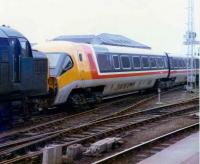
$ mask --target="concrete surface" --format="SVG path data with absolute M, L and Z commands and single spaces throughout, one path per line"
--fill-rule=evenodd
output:
M 138 163 L 139 164 L 199 164 L 199 132 L 194 134 L 193 134 L 185 138 L 170 146 L 163 150 L 144 160 Z

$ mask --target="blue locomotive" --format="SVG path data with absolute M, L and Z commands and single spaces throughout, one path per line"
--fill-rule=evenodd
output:
M 30 100 L 34 100 L 34 97 L 38 97 L 46 95 L 48 91 L 48 87 L 47 83 L 48 77 L 48 63 L 47 59 L 44 54 L 38 51 L 33 51 L 29 42 L 22 34 L 15 30 L 9 27 L 4 26 L 0 26 L 0 124 L 2 125 L 6 117 L 6 116 L 10 115 L 10 102 L 15 100 L 19 100 L 25 104 Z

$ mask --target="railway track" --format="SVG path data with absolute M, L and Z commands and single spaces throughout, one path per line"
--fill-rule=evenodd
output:
M 0 135 L 0 143 L 3 142 L 11 140 L 15 140 L 19 138 L 26 138 L 26 136 L 32 135 L 36 135 L 45 132 L 42 130 L 50 131 L 48 132 L 58 130 L 58 126 L 60 127 L 59 129 L 65 128 L 68 127 L 68 128 L 90 122 L 90 121 L 94 121 L 98 119 L 102 119 L 106 117 L 110 114 L 112 110 L 117 111 L 122 111 L 128 108 L 126 104 L 134 104 L 131 106 L 135 107 L 140 105 L 145 102 L 149 101 L 155 97 L 155 95 L 150 94 L 148 95 L 142 95 L 135 97 L 137 98 L 132 97 L 121 99 L 123 100 L 118 100 L 106 103 L 103 105 L 97 108 L 83 112 L 71 115 L 65 116 L 61 118 L 55 119 L 51 121 L 47 121 L 47 122 L 30 127 L 29 128 L 19 129 L 9 132 L 1 134 Z
M 179 129 L 161 136 L 155 138 L 140 144 L 134 146 L 124 150 L 120 152 L 103 159 L 95 162 L 92 164 L 98 164 L 125 163 L 126 160 L 122 160 L 125 158 L 129 158 L 129 162 L 131 158 L 132 159 L 131 163 L 136 163 L 141 161 L 144 159 L 169 146 L 182 138 L 184 138 L 186 134 L 187 135 L 198 130 L 199 130 L 199 123 L 195 123 L 195 124 Z
M 64 113 L 62 118 L 59 117 L 62 115 L 58 114 L 52 115 L 50 117 L 50 121 L 48 121 L 26 128 L 27 127 L 18 129 L 8 132 L 0 134 L 0 145 L 2 141 L 3 142 L 10 140 L 16 140 L 20 138 L 25 138 L 30 135 L 36 135 L 44 132 L 44 130 L 49 132 L 54 131 L 60 129 L 73 127 L 79 125 L 93 121 L 99 120 L 127 113 L 137 109 L 138 108 L 142 107 L 145 103 L 149 102 L 157 97 L 158 96 L 154 93 L 155 94 L 140 95 L 136 94 L 136 95 L 123 98 L 119 100 L 118 99 L 110 102 L 105 103 L 102 105 L 94 109 L 71 115 L 67 115 L 67 117 Z M 169 90 L 162 93 L 162 95 L 182 89 L 180 86 Z M 47 120 L 48 120 L 48 116 L 44 119 Z M 37 120 L 40 119 L 40 118 L 37 118 Z M 43 118 L 40 120 L 44 120 Z
M 42 153 L 41 149 L 47 144 L 54 144 L 52 143 L 60 144 L 64 150 L 70 145 L 77 143 L 86 143 L 92 141 L 122 132 L 128 130 L 140 127 L 146 124 L 158 121 L 166 118 L 180 115 L 185 113 L 189 113 L 198 111 L 198 98 L 195 98 L 178 103 L 171 104 L 145 110 L 121 115 L 103 119 L 81 125 L 74 128 L 69 128 L 46 133 L 42 134 L 45 135 L 37 138 L 30 137 L 25 141 L 18 141 L 18 143 L 11 143 L 8 145 L 4 145 L 0 150 L 0 158 L 2 162 L 6 163 L 10 163 L 18 161 L 23 160 L 41 157 Z M 34 153 L 28 154 L 29 151 L 33 151 Z

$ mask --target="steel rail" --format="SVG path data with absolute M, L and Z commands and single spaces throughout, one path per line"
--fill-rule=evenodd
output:
M 172 104 L 167 106 L 159 107 L 156 108 L 157 112 L 160 112 L 159 108 L 168 109 L 175 105 L 174 108 L 179 107 L 182 105 L 186 105 L 186 103 L 191 103 L 191 104 L 188 108 L 187 106 L 181 110 L 178 110 L 166 113 L 159 115 L 156 114 L 156 116 L 151 118 L 148 118 L 144 120 L 137 122 L 130 122 L 114 128 L 105 130 L 101 132 L 97 133 L 93 135 L 90 135 L 86 137 L 78 139 L 75 140 L 61 145 L 64 147 L 66 147 L 74 143 L 81 143 L 85 141 L 87 141 L 93 138 L 96 138 L 111 134 L 118 131 L 133 127 L 137 127 L 145 124 L 151 122 L 177 114 L 181 114 L 180 113 L 189 111 L 189 109 L 194 109 L 196 110 L 197 105 L 191 105 L 198 99 L 194 99 L 191 101 L 192 100 L 188 101 L 178 104 Z M 110 120 L 113 122 L 113 120 L 122 120 L 130 117 L 130 113 L 129 115 L 125 115 L 121 116 L 124 118 L 118 119 L 121 117 L 116 117 L 109 119 L 98 121 L 94 123 L 90 123 L 86 125 L 83 125 L 79 127 L 65 130 L 58 132 L 57 133 L 41 139 L 27 143 L 23 144 L 13 148 L 7 150 L 3 152 L 0 152 L 1 155 L 14 152 L 18 150 L 33 146 L 34 144 L 45 143 L 48 141 L 49 141 L 56 138 L 56 137 L 66 135 L 66 133 L 70 134 L 75 133 L 75 135 L 77 131 L 85 131 L 91 127 L 96 126 L 102 125 L 102 123 L 106 124 Z M 142 111 L 146 113 L 147 114 L 151 114 L 150 110 L 151 111 L 153 111 L 153 109 L 149 110 Z M 137 115 L 140 113 L 132 113 L 132 115 L 136 114 Z M 155 110 L 154 113 L 155 115 Z
M 145 142 L 129 148 L 115 154 L 100 160 L 93 163 L 94 164 L 108 164 L 112 163 L 117 160 L 124 157 L 125 156 L 129 154 L 133 154 L 135 152 L 139 150 L 141 150 L 148 146 L 149 147 L 153 144 L 158 142 L 162 142 L 162 141 L 170 138 L 171 137 L 179 135 L 187 131 L 188 132 L 189 130 L 193 130 L 194 129 L 199 128 L 199 123 L 196 123 L 191 125 L 174 131 L 163 135 L 150 140 Z

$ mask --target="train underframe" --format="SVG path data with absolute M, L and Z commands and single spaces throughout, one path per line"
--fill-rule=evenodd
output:
M 97 86 L 99 87 L 86 88 L 82 89 L 78 89 L 72 90 L 72 91 L 69 96 L 67 103 L 74 107 L 75 108 L 86 108 L 92 106 L 101 102 L 103 98 L 103 94 L 104 86 Z M 157 88 L 164 89 L 172 88 L 172 87 L 176 85 L 175 82 L 175 78 L 161 78 L 163 79 L 158 79 L 155 84 L 153 88 L 142 90 L 139 91 L 141 92 L 146 90 L 157 91 Z

